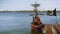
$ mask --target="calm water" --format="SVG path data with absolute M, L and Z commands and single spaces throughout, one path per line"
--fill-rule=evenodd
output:
M 33 14 L 33 12 L 4 12 L 4 13 L 0 13 L 0 34 L 33 34 L 33 31 L 31 31 L 31 27 L 30 27 L 31 26 L 30 23 L 31 23 L 32 19 L 33 16 L 30 16 L 30 14 Z M 57 16 L 48 16 L 46 15 L 46 12 L 41 12 L 41 13 L 44 13 L 44 15 L 39 15 L 40 18 L 40 17 L 43 24 L 52 24 L 55 25 L 58 22 L 60 21 L 60 12 L 57 12 Z M 40 12 L 39 12 L 40 13 Z M 36 33 L 35 33 L 36 34 Z

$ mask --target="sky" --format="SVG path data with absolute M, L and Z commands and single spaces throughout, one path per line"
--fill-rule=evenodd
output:
M 35 1 L 37 1 L 38 4 L 39 2 L 40 6 L 39 8 L 38 6 L 38 10 L 53 10 L 55 8 L 58 10 L 60 10 L 60 0 L 4 0 L 0 0 L 0 11 L 5 10 L 9 10 L 13 11 L 18 10 L 33 10 L 33 6 L 32 8 L 31 4 L 34 4 Z

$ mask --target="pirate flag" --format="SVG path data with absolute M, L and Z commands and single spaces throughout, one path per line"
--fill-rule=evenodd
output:
M 56 16 L 56 8 L 52 11 L 48 10 L 47 13 L 47 15 L 52 16 Z

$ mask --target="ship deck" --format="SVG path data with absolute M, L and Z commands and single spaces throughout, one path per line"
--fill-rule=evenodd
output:
M 42 33 L 34 31 L 35 30 L 31 30 L 31 34 L 38 34 L 36 33 L 41 34 L 57 34 L 57 32 L 54 27 L 53 25 L 49 24 L 45 24 L 43 28 L 42 29 Z
M 54 26 L 50 24 L 46 24 L 43 29 L 43 33 L 48 34 L 57 34 L 57 32 L 54 27 Z

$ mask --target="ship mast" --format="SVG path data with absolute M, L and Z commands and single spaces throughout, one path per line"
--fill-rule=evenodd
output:
M 39 7 L 39 3 L 38 5 L 36 1 L 35 0 L 35 4 L 32 4 L 32 7 L 34 7 L 34 10 L 32 11 L 35 11 L 35 16 L 38 16 L 37 7 Z

